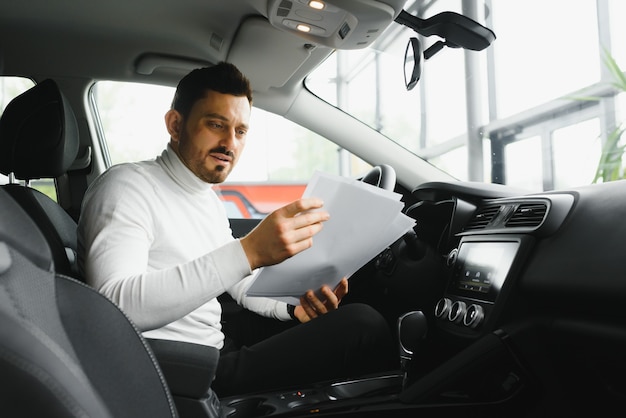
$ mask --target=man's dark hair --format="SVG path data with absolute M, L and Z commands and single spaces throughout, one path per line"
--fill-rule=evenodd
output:
M 235 65 L 225 62 L 221 62 L 214 66 L 195 69 L 180 80 L 177 87 L 171 107 L 179 112 L 185 118 L 187 118 L 194 103 L 205 96 L 208 90 L 212 90 L 224 94 L 228 94 L 236 96 L 246 96 L 251 104 L 252 102 L 252 93 L 249 80 L 241 73 Z

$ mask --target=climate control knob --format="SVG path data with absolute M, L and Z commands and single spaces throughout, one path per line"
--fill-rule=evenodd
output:
M 434 311 L 436 319 L 437 318 L 446 318 L 448 313 L 449 312 L 452 305 L 452 301 L 448 298 L 443 297 L 439 300 L 435 307 L 435 311 Z
M 448 320 L 455 323 L 460 323 L 463 319 L 466 313 L 467 308 L 465 302 L 461 301 L 455 301 L 450 308 L 448 315 Z
M 481 306 L 476 304 L 471 304 L 467 309 L 464 315 L 463 320 L 463 324 L 468 327 L 472 328 L 476 328 L 480 325 L 484 318 L 484 311 Z

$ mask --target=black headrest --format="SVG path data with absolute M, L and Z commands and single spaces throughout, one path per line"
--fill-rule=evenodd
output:
M 0 188 L 0 243 L 5 243 L 16 250 L 38 267 L 47 271 L 52 271 L 53 267 L 53 263 L 51 251 L 43 235 L 33 221 L 3 188 Z
M 0 172 L 5 175 L 13 172 L 17 179 L 24 180 L 43 178 L 55 178 L 65 174 L 77 156 L 79 144 L 78 128 L 75 116 L 54 80 L 47 79 L 13 99 L 7 106 L 0 120 Z

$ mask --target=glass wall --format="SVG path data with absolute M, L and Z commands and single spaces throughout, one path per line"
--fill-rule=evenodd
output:
M 261 218 L 271 211 L 300 197 L 315 170 L 337 174 L 345 174 L 343 168 L 345 157 L 335 144 L 320 136 L 283 118 L 257 108 L 253 108 L 245 149 L 227 181 L 217 187 L 231 218 Z M 109 81 L 100 81 L 94 85 L 92 92 L 103 130 L 111 164 L 152 159 L 161 154 L 170 140 L 166 130 L 164 117 L 170 106 L 175 89 L 171 87 Z M 372 167 L 353 155 L 346 155 L 353 171 L 347 174 L 355 177 Z
M 616 88 L 613 84 L 626 63 L 626 28 L 620 20 L 626 13 L 626 3 L 619 0 L 493 0 L 484 1 L 462 0 L 418 0 L 406 3 L 405 10 L 425 19 L 444 11 L 454 11 L 473 18 L 496 33 L 496 40 L 484 51 L 471 51 L 455 48 L 445 48 L 424 62 L 421 80 L 413 90 L 406 92 L 402 70 L 406 43 L 410 37 L 418 37 L 425 50 L 439 40 L 436 36 L 424 37 L 403 26 L 393 25 L 369 49 L 362 51 L 338 51 L 307 80 L 307 86 L 322 98 L 363 120 L 398 143 L 461 180 L 503 183 L 534 191 L 575 186 L 622 177 L 600 175 L 606 155 L 620 148 L 623 139 L 613 140 L 626 116 L 622 91 L 626 91 L 626 84 Z M 611 71 L 611 59 L 616 66 Z

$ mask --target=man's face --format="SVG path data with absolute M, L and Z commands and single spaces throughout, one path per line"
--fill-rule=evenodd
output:
M 250 119 L 251 107 L 247 97 L 219 93 L 209 90 L 203 99 L 194 102 L 187 120 L 183 120 L 181 115 L 176 110 L 170 110 L 166 119 L 170 117 L 174 118 L 173 126 L 168 122 L 168 129 L 172 137 L 172 146 L 186 166 L 199 178 L 208 183 L 220 183 L 225 180 L 236 164 L 244 147 Z

